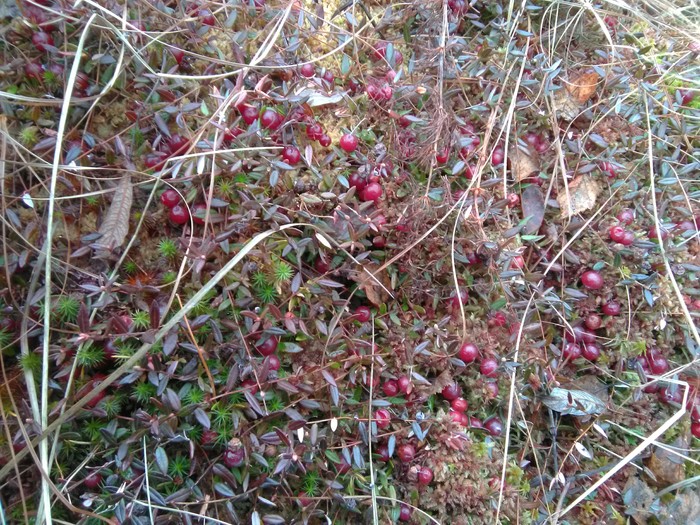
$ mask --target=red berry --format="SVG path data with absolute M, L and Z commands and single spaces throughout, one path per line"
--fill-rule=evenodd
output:
M 184 59 L 185 55 L 184 51 L 182 49 L 176 48 L 169 48 L 171 53 L 175 59 L 178 65 L 181 65 Z
M 240 447 L 228 447 L 224 453 L 223 458 L 223 462 L 226 467 L 231 468 L 235 468 L 240 466 L 244 464 L 245 458 L 245 451 L 243 447 L 239 446 Z
M 496 372 L 499 365 L 498 361 L 494 358 L 487 358 L 481 361 L 480 368 L 480 373 L 486 377 L 496 377 L 497 373 Z
M 647 357 L 647 361 L 649 369 L 652 373 L 656 375 L 660 375 L 664 374 L 669 371 L 670 367 L 668 360 L 664 356 L 660 355 L 656 355 L 651 358 L 648 353 Z
M 460 304 L 465 305 L 468 300 L 468 291 L 465 289 L 461 289 L 458 294 L 454 294 L 450 297 L 449 302 L 452 308 L 452 310 L 456 312 L 460 310 Z
M 480 419 L 477 418 L 472 416 L 468 416 L 467 419 L 467 427 L 476 428 L 481 429 L 479 428 L 483 428 L 483 424 Z
M 247 104 L 243 104 L 239 109 L 242 117 L 245 123 L 249 125 L 253 124 L 258 118 L 258 109 L 255 107 Z
M 599 167 L 601 171 L 605 173 L 611 178 L 617 176 L 617 169 L 612 163 L 605 161 L 599 163 Z
M 383 190 L 381 185 L 375 182 L 372 182 L 365 187 L 360 194 L 361 201 L 373 201 L 376 203 L 381 197 L 383 193 Z
M 391 458 L 390 459 L 389 451 L 387 445 L 383 444 L 379 445 L 376 449 L 376 453 L 379 457 L 378 459 L 383 462 L 388 462 Z
M 327 273 L 330 270 L 331 266 L 329 262 L 323 258 L 319 256 L 320 257 L 317 257 L 314 263 L 314 267 L 317 272 L 323 274 Z
M 618 243 L 624 243 L 626 231 L 624 227 L 620 226 L 612 226 L 609 231 L 609 236 L 612 241 Z
M 584 273 L 581 277 L 581 281 L 584 287 L 593 290 L 597 290 L 603 287 L 604 281 L 602 275 L 598 272 L 593 270 L 589 270 Z
M 501 420 L 497 417 L 492 417 L 483 422 L 483 428 L 487 430 L 492 436 L 497 437 L 501 435 L 503 431 L 503 426 Z
M 578 344 L 574 343 L 567 343 L 564 347 L 562 351 L 562 357 L 566 362 L 571 362 L 581 357 L 582 353 L 582 349 Z
M 203 25 L 212 26 L 216 25 L 216 19 L 214 15 L 208 10 L 203 9 L 198 12 L 198 16 L 199 16 Z
M 478 358 L 479 354 L 479 350 L 477 346 L 472 343 L 464 343 L 460 348 L 458 355 L 459 359 L 463 361 L 466 364 L 474 362 Z
M 348 180 L 350 187 L 355 187 L 359 193 L 366 187 L 367 183 L 366 179 L 356 172 L 354 172 L 349 176 Z
M 658 239 L 658 237 L 657 228 L 654 226 L 649 229 L 648 235 L 649 239 Z M 659 228 L 661 234 L 661 238 L 662 240 L 666 240 L 668 236 L 668 230 L 662 227 Z
M 635 214 L 633 210 L 629 209 L 623 209 L 618 213 L 617 218 L 622 224 L 630 225 L 635 220 Z
M 382 389 L 384 394 L 390 397 L 393 397 L 397 395 L 399 391 L 398 383 L 394 380 L 388 380 L 383 383 Z
M 691 433 L 696 439 L 700 439 L 700 422 L 693 422 L 691 425 Z
M 32 36 L 32 42 L 35 47 L 38 51 L 43 52 L 48 51 L 48 48 L 54 46 L 54 41 L 51 35 L 47 33 L 42 31 L 37 31 Z
M 437 152 L 436 157 L 437 162 L 441 164 L 445 164 L 448 160 L 449 159 L 450 151 L 448 147 L 446 147 L 441 150 Z
M 85 91 L 89 88 L 90 84 L 90 80 L 88 76 L 84 72 L 80 72 L 76 75 L 75 82 L 75 88 L 80 91 Z
M 659 401 L 665 404 L 680 404 L 682 401 L 682 393 L 680 389 L 669 386 L 660 388 L 657 394 Z
M 356 308 L 354 314 L 355 318 L 362 323 L 367 322 L 371 319 L 371 311 L 369 307 L 365 306 L 361 306 Z
M 600 317 L 596 314 L 590 314 L 585 318 L 584 323 L 589 330 L 596 330 L 600 328 L 602 321 Z
M 485 382 L 485 387 L 490 398 L 494 399 L 498 397 L 499 393 L 499 388 L 497 383 L 495 382 Z
M 242 381 L 241 386 L 242 388 L 247 390 L 251 393 L 254 394 L 258 392 L 259 388 L 257 383 L 255 379 L 251 378 L 249 378 Z
M 259 344 L 255 346 L 261 355 L 268 356 L 273 354 L 277 349 L 279 341 L 279 338 L 273 336 L 269 337 Z
M 695 96 L 695 91 L 688 89 L 681 89 L 683 90 L 679 90 L 681 95 L 681 103 L 683 106 L 687 106 L 694 100 Z
M 28 62 L 25 66 L 24 71 L 26 76 L 34 79 L 39 81 L 43 81 L 44 75 L 44 71 L 43 67 L 40 63 L 31 61 L 33 62 Z
M 206 447 L 211 447 L 216 443 L 218 436 L 217 432 L 210 429 L 208 429 L 203 431 L 199 441 L 201 446 Z
M 460 397 L 461 393 L 461 388 L 456 382 L 452 382 L 447 385 L 442 389 L 441 394 L 446 400 L 451 401 Z
M 169 208 L 172 208 L 180 203 L 181 199 L 179 193 L 173 189 L 167 189 L 162 193 L 160 198 L 163 205 Z
M 268 108 L 263 111 L 260 117 L 260 122 L 262 127 L 269 130 L 276 130 L 280 127 L 284 120 L 283 116 L 278 113 L 272 109 Z
M 314 64 L 306 63 L 308 64 L 303 64 L 300 69 L 300 73 L 303 77 L 308 78 L 312 78 L 315 74 L 315 69 L 313 65 Z
M 282 157 L 288 164 L 293 165 L 297 164 L 301 159 L 301 154 L 298 148 L 294 146 L 286 146 L 282 152 Z
M 605 315 L 612 316 L 618 316 L 621 312 L 621 306 L 619 302 L 614 301 L 610 301 L 603 305 L 601 309 Z
M 306 127 L 306 133 L 307 137 L 311 140 L 319 140 L 323 135 L 323 129 L 320 124 L 314 122 Z
M 190 215 L 188 209 L 184 206 L 178 204 L 170 209 L 169 216 L 170 221 L 177 225 L 183 225 L 189 221 Z
M 507 198 L 507 206 L 512 208 L 519 205 L 520 203 L 520 197 L 517 193 L 512 193 L 507 195 L 506 200 Z
M 267 357 L 267 358 L 269 365 L 269 369 L 273 371 L 275 371 L 279 370 L 281 366 L 281 363 L 280 359 L 275 355 L 273 354 Z
M 406 522 L 410 521 L 412 514 L 412 509 L 406 505 L 405 504 L 401 504 L 400 506 L 399 521 L 403 521 Z
M 416 453 L 415 448 L 412 444 L 407 443 L 400 445 L 397 449 L 397 456 L 402 462 L 406 463 L 411 462 L 414 458 Z
M 505 314 L 499 311 L 494 313 L 491 317 L 488 322 L 489 326 L 493 326 L 502 327 L 507 324 L 507 320 Z
M 323 147 L 328 147 L 331 145 L 332 141 L 330 137 L 326 134 L 324 132 L 318 140 L 319 144 Z
M 397 380 L 399 391 L 400 392 L 404 394 L 407 394 L 411 385 L 411 381 L 410 380 L 407 376 L 403 375 L 402 375 Z
M 359 139 L 353 134 L 347 133 L 340 138 L 339 145 L 342 149 L 348 153 L 354 152 L 357 148 L 359 143 Z
M 323 80 L 324 80 L 330 84 L 333 84 L 335 79 L 334 75 L 330 70 L 326 70 L 323 75 Z
M 601 348 L 596 344 L 585 344 L 581 349 L 581 354 L 584 359 L 594 362 L 600 357 L 601 352 Z
M 375 411 L 374 419 L 379 429 L 383 429 L 389 427 L 391 419 L 391 415 L 389 411 L 385 409 L 379 409 Z
M 462 413 L 464 413 L 468 408 L 468 404 L 467 400 L 461 397 L 460 397 L 453 399 L 451 402 L 451 408 L 457 412 Z
M 102 482 L 102 476 L 99 472 L 95 471 L 86 476 L 83 481 L 84 485 L 87 489 L 92 490 L 99 488 Z
M 505 157 L 505 153 L 503 147 L 501 146 L 497 146 L 494 150 L 491 157 L 492 164 L 496 166 L 501 165 L 504 161 Z
M 191 208 L 192 219 L 195 224 L 204 225 L 205 223 L 205 219 L 208 207 L 205 203 L 195 203 Z
M 431 483 L 433 479 L 433 470 L 428 467 L 424 466 L 419 469 L 417 476 L 418 483 L 422 485 L 427 485 Z

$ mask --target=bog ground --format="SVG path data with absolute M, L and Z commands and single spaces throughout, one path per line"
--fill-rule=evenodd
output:
M 476 524 L 700 524 L 700 334 L 700 91 L 700 12 L 686 1 L 483 1 L 337 2 L 285 1 L 6 0 L 0 7 L 0 230 L 0 372 L 0 523 L 17 524 Z

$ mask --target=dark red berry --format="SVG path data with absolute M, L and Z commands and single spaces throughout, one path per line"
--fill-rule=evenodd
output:
M 460 348 L 458 355 L 459 359 L 466 363 L 466 364 L 474 362 L 478 358 L 479 354 L 479 350 L 477 346 L 472 343 L 464 343 Z
M 407 376 L 403 375 L 398 378 L 397 383 L 398 383 L 399 391 L 404 394 L 408 394 L 410 387 L 411 389 L 411 382 L 410 380 Z
M 198 12 L 198 16 L 199 16 L 203 25 L 212 26 L 216 25 L 216 19 L 214 15 L 208 10 L 203 9 Z
M 353 134 L 347 133 L 340 138 L 339 145 L 345 152 L 350 153 L 354 152 L 357 148 L 359 143 L 359 139 Z
M 100 487 L 102 483 L 102 476 L 99 472 L 95 471 L 86 476 L 83 481 L 85 487 L 90 490 L 94 490 Z
M 397 395 L 399 391 L 398 383 L 394 380 L 386 380 L 382 386 L 382 391 L 383 389 L 384 394 L 390 397 L 393 397 Z
M 497 437 L 501 435 L 503 431 L 503 426 L 501 420 L 497 417 L 492 417 L 483 422 L 483 428 L 487 430 L 492 436 Z
M 601 352 L 601 348 L 596 344 L 592 343 L 584 345 L 581 349 L 581 354 L 584 359 L 594 362 L 600 357 Z
M 388 446 L 384 444 L 380 445 L 376 448 L 376 453 L 379 457 L 378 456 L 379 461 L 386 462 L 388 462 L 391 458 L 389 454 Z
M 323 274 L 327 273 L 330 270 L 331 266 L 329 262 L 325 259 L 319 256 L 320 257 L 317 257 L 314 263 L 314 267 L 317 272 Z
M 442 389 L 441 394 L 446 400 L 451 401 L 460 397 L 461 393 L 461 388 L 456 382 L 452 382 L 447 385 Z
M 258 352 L 264 356 L 268 356 L 273 354 L 277 349 L 279 341 L 277 337 L 273 336 L 267 338 L 261 343 L 256 346 Z
M 357 320 L 363 323 L 368 322 L 371 318 L 371 309 L 366 306 L 360 306 L 355 309 L 354 315 Z
M 586 327 L 590 330 L 595 330 L 599 329 L 602 324 L 601 317 L 596 314 L 590 314 L 585 318 L 584 323 Z
M 498 361 L 494 358 L 487 358 L 481 361 L 480 368 L 480 373 L 486 377 L 496 377 L 497 373 L 496 372 L 499 365 Z
M 365 187 L 360 194 L 361 200 L 366 201 L 372 201 L 377 202 L 381 197 L 383 193 L 383 190 L 381 185 L 375 182 L 372 182 Z
M 300 73 L 303 77 L 308 78 L 312 78 L 315 74 L 315 69 L 313 65 L 314 64 L 306 63 L 308 64 L 303 64 L 300 69 Z
M 635 221 L 635 214 L 633 210 L 629 209 L 623 209 L 618 213 L 617 218 L 622 224 L 628 225 Z
M 403 521 L 406 522 L 410 521 L 412 514 L 412 509 L 406 505 L 401 503 L 400 508 L 399 517 L 399 521 Z
M 242 117 L 245 123 L 249 125 L 253 124 L 258 118 L 258 109 L 251 105 L 243 104 L 239 109 Z
M 566 361 L 570 362 L 575 360 L 582 356 L 582 349 L 578 344 L 574 343 L 566 343 L 562 351 L 562 358 Z
M 245 458 L 245 452 L 244 448 L 239 446 L 240 447 L 228 447 L 224 453 L 223 458 L 223 462 L 226 467 L 231 468 L 235 468 L 239 467 L 244 464 Z
M 422 485 L 427 485 L 431 483 L 433 479 L 433 470 L 426 466 L 422 466 L 419 471 L 417 475 L 418 483 Z
M 465 289 L 461 289 L 457 295 L 456 293 L 451 296 L 449 300 L 449 304 L 450 304 L 454 313 L 460 311 L 460 304 L 465 305 L 468 300 L 468 291 Z
M 272 109 L 268 108 L 263 111 L 260 117 L 260 122 L 262 127 L 269 130 L 276 130 L 280 127 L 284 120 L 283 116 L 278 113 Z
M 457 412 L 461 413 L 465 412 L 468 408 L 468 404 L 467 400 L 461 397 L 460 397 L 453 399 L 451 402 L 451 408 Z
M 51 35 L 47 33 L 42 31 L 37 31 L 32 36 L 32 42 L 35 47 L 38 51 L 43 52 L 48 51 L 48 48 L 54 46 L 54 41 Z
M 609 236 L 612 241 L 618 243 L 623 243 L 625 236 L 626 231 L 624 227 L 620 226 L 612 226 L 609 231 Z
M 402 462 L 406 463 L 410 462 L 414 459 L 416 451 L 414 446 L 409 443 L 400 445 L 397 449 L 397 456 Z
M 301 154 L 299 150 L 294 146 L 286 146 L 282 152 L 282 157 L 288 164 L 293 165 L 297 164 L 301 159 Z
M 43 67 L 40 63 L 31 61 L 33 62 L 28 62 L 25 66 L 24 71 L 26 76 L 34 79 L 39 81 L 43 81 L 44 77 L 44 71 Z
M 171 53 L 176 61 L 178 65 L 181 65 L 183 61 L 184 60 L 185 54 L 183 50 L 178 48 L 169 48 Z
M 646 361 L 649 367 L 650 372 L 656 375 L 661 375 L 666 373 L 670 369 L 670 365 L 667 359 L 663 355 L 659 354 L 649 354 L 648 352 Z
M 604 280 L 602 276 L 599 272 L 593 270 L 589 270 L 584 273 L 581 277 L 581 282 L 583 285 L 585 287 L 592 290 L 597 290 L 602 288 L 604 284 Z
M 214 445 L 218 439 L 218 435 L 216 431 L 209 429 L 203 431 L 199 441 L 201 446 L 206 447 L 210 447 Z
M 169 218 L 171 222 L 177 225 L 183 225 L 189 221 L 190 215 L 188 209 L 184 206 L 178 204 L 170 209 Z
M 192 219 L 195 224 L 204 225 L 205 223 L 205 219 L 208 208 L 205 203 L 195 203 L 191 208 Z
M 326 134 L 324 132 L 318 140 L 319 144 L 323 147 L 328 147 L 331 145 L 332 141 L 330 137 Z
M 275 371 L 279 370 L 281 366 L 281 362 L 280 359 L 275 355 L 273 354 L 269 356 L 268 355 L 267 360 L 269 364 L 269 368 L 271 371 Z
M 76 75 L 75 82 L 75 88 L 80 91 L 85 91 L 89 88 L 90 84 L 90 80 L 87 74 L 83 73 L 84 72 L 80 72 Z
M 366 179 L 356 172 L 354 172 L 349 176 L 348 181 L 350 187 L 355 187 L 358 192 L 360 192 L 366 187 L 367 183 Z
M 621 306 L 619 302 L 614 301 L 610 301 L 603 305 L 601 309 L 604 314 L 610 316 L 618 316 L 621 312 Z
M 483 424 L 480 419 L 477 418 L 472 416 L 468 416 L 467 421 L 467 427 L 476 428 L 481 429 L 479 428 L 483 428 Z
M 499 390 L 498 383 L 496 382 L 486 382 L 485 384 L 485 388 L 490 398 L 493 399 L 497 398 L 499 394 Z
M 445 164 L 448 160 L 449 158 L 450 152 L 449 148 L 446 147 L 436 153 L 436 161 L 441 164 Z
M 496 166 L 501 165 L 504 161 L 505 157 L 505 153 L 503 147 L 501 146 L 497 146 L 494 150 L 491 157 L 492 164 Z
M 169 208 L 172 208 L 180 203 L 181 199 L 179 193 L 173 189 L 167 189 L 162 193 L 160 198 L 163 205 Z
M 326 70 L 324 73 L 322 78 L 327 82 L 332 85 L 333 84 L 335 79 L 334 75 L 330 70 Z
M 378 428 L 381 429 L 387 428 L 390 424 L 391 420 L 391 415 L 389 411 L 385 409 L 379 409 L 375 411 L 374 420 L 376 423 Z
M 323 135 L 323 129 L 320 124 L 314 122 L 306 127 L 306 133 L 307 137 L 311 140 L 319 140 Z
M 700 422 L 693 422 L 691 425 L 691 433 L 696 439 L 700 439 Z
M 659 389 L 657 394 L 659 401 L 665 404 L 681 404 L 683 396 L 681 390 L 677 388 L 671 386 L 667 386 Z

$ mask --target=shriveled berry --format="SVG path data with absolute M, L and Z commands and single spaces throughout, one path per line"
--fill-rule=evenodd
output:
M 231 468 L 236 468 L 244 464 L 245 458 L 245 452 L 244 448 L 239 446 L 240 447 L 228 447 L 224 453 L 223 458 L 223 462 L 226 467 Z

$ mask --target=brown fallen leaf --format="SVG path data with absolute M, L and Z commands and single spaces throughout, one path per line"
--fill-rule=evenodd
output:
M 533 234 L 539 231 L 544 219 L 545 203 L 544 197 L 541 190 L 533 184 L 525 188 L 521 196 L 521 205 L 523 217 L 529 217 L 528 221 L 523 228 L 522 232 L 526 234 Z
M 589 210 L 594 207 L 597 198 L 602 190 L 601 184 L 594 178 L 588 175 L 579 176 L 568 184 L 568 194 L 565 188 L 561 188 L 557 200 L 559 203 L 562 217 L 567 218 L 585 211 Z
M 685 479 L 685 470 L 683 458 L 671 453 L 665 449 L 660 447 L 655 447 L 648 461 L 647 465 L 655 479 L 651 480 L 657 485 L 663 487 L 677 483 Z M 673 445 L 679 448 L 687 448 L 688 443 L 679 437 Z
M 371 263 L 358 268 L 357 274 L 352 277 L 358 284 L 358 286 L 366 295 L 369 301 L 377 307 L 384 303 L 389 299 L 392 288 L 390 278 L 387 272 L 383 272 L 375 273 L 379 266 Z M 367 272 L 374 274 L 377 280 L 373 279 Z
M 509 151 L 508 156 L 511 166 L 511 170 L 517 183 L 529 177 L 534 174 L 538 173 L 540 169 L 539 160 L 536 156 L 516 146 L 512 146 Z
M 130 213 L 133 199 L 133 189 L 129 174 L 125 174 L 121 179 L 114 193 L 112 202 L 105 218 L 99 230 L 102 236 L 97 242 L 98 245 L 111 250 L 120 247 L 123 243 L 128 233 Z
M 597 88 L 600 77 L 596 72 L 590 72 L 586 73 L 580 74 L 572 78 L 566 85 L 566 89 L 575 101 L 581 106 L 588 102 L 595 93 Z

